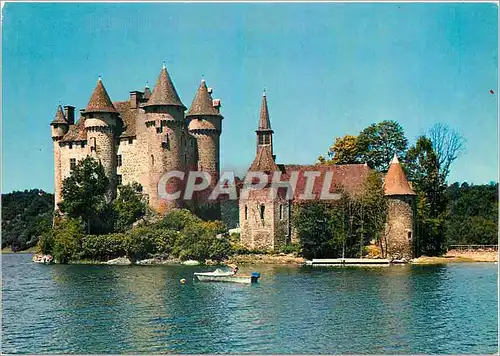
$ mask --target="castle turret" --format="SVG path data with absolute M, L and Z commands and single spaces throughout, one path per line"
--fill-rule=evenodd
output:
M 269 250 L 276 250 L 285 244 L 289 238 L 289 215 L 288 213 L 291 202 L 287 200 L 284 191 L 276 190 L 269 183 L 265 188 L 249 190 L 246 200 L 240 194 L 239 207 L 239 218 L 241 230 L 240 234 L 241 244 L 250 249 Z M 275 158 L 273 154 L 273 131 L 271 127 L 266 95 L 264 92 L 262 99 L 258 127 L 256 131 L 257 140 L 256 145 L 256 155 L 249 169 L 249 172 L 263 172 L 267 174 L 271 177 L 279 168 L 275 162 Z
M 100 77 L 93 93 L 82 115 L 85 119 L 85 128 L 90 155 L 100 161 L 104 168 L 105 173 L 110 182 L 108 197 L 110 200 L 116 195 L 116 149 L 115 144 L 117 127 L 119 123 L 118 113 L 111 100 L 102 82 Z
M 385 247 L 387 257 L 396 259 L 405 258 L 412 258 L 414 255 L 414 244 L 415 198 L 416 194 L 411 188 L 399 161 L 397 155 L 394 155 L 384 180 L 384 188 L 385 194 L 388 204 L 388 212 L 386 230 L 386 238 L 387 244 Z
M 184 206 L 180 200 L 170 201 L 161 198 L 158 194 L 158 184 L 162 175 L 170 171 L 183 171 L 185 164 L 183 158 L 186 142 L 186 126 L 184 114 L 186 108 L 182 103 L 177 93 L 165 66 L 163 66 L 154 89 L 148 101 L 143 107 L 145 111 L 145 122 L 148 140 L 149 172 L 149 203 L 156 211 L 163 213 L 173 208 Z M 168 181 L 166 191 L 170 193 L 182 190 L 182 182 L 174 178 Z
M 66 118 L 61 105 L 59 105 L 57 109 L 56 114 L 54 120 L 50 123 L 51 129 L 51 133 L 53 141 L 54 167 L 54 187 L 55 209 L 58 210 L 58 205 L 62 200 L 62 181 L 61 158 L 61 149 L 59 145 L 60 141 L 68 131 L 70 125 Z
M 222 129 L 222 122 L 223 116 L 219 113 L 220 104 L 220 100 L 213 100 L 211 96 L 211 89 L 207 88 L 205 80 L 202 80 L 191 106 L 186 116 L 189 123 L 189 132 L 197 139 L 198 155 L 198 170 L 209 173 L 211 178 L 211 188 L 215 187 L 219 179 L 220 169 L 220 137 Z M 220 219 L 220 205 L 215 202 L 207 202 L 209 203 L 202 213 L 208 218 L 215 219 Z M 210 188 L 205 193 L 198 196 L 200 205 L 207 203 L 206 199 L 210 193 Z

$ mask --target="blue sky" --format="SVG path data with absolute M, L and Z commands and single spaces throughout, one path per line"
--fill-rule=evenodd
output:
M 275 152 L 279 163 L 310 164 L 327 151 L 336 136 L 356 134 L 371 123 L 393 118 L 401 123 L 411 143 L 438 121 L 459 130 L 467 140 L 467 151 L 453 165 L 449 181 L 467 181 L 480 184 L 498 180 L 498 17 L 496 4 L 450 3 L 336 3 L 252 3 L 210 4 L 164 3 L 160 4 L 92 3 L 8 3 L 3 7 L 2 63 L 2 192 L 33 188 L 53 191 L 53 157 L 49 126 L 58 104 L 85 107 L 100 74 L 113 101 L 126 100 L 130 90 L 141 90 L 147 80 L 153 86 L 164 60 L 184 105 L 190 105 L 203 74 L 215 97 L 221 99 L 224 118 L 221 146 L 221 164 L 223 168 L 244 171 L 252 161 L 255 151 L 255 136 L 262 90 L 266 87 L 272 124 L 275 134 Z

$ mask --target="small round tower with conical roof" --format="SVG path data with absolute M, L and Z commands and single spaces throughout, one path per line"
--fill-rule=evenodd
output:
M 70 124 L 65 116 L 60 104 L 57 109 L 56 114 L 54 120 L 50 123 L 51 129 L 51 134 L 53 142 L 54 166 L 54 191 L 55 209 L 57 210 L 58 205 L 62 200 L 62 181 L 63 177 L 61 167 L 61 149 L 59 143 L 60 141 L 68 131 Z
M 147 103 L 143 106 L 145 113 L 145 123 L 147 132 L 149 169 L 149 203 L 157 212 L 164 213 L 173 208 L 183 207 L 182 200 L 167 200 L 159 196 L 158 185 L 163 174 L 172 171 L 184 171 L 185 164 L 183 158 L 186 142 L 185 136 L 186 126 L 184 112 L 186 108 L 181 101 L 177 93 L 165 66 L 163 66 L 154 89 Z M 169 194 L 182 190 L 182 181 L 172 177 L 164 188 Z
M 220 104 L 220 100 L 213 100 L 211 95 L 212 91 L 208 88 L 203 78 L 186 117 L 189 123 L 189 132 L 196 138 L 198 150 L 198 170 L 209 173 L 211 180 L 210 188 L 214 188 L 219 180 L 220 168 L 220 164 L 219 160 L 220 154 L 220 137 L 222 129 L 222 122 L 223 116 L 219 113 Z M 220 205 L 216 202 L 212 202 L 206 201 L 211 190 L 207 190 L 206 194 L 198 196 L 198 203 L 200 206 L 208 203 L 203 212 L 207 218 L 216 219 L 220 219 Z
M 410 186 L 405 174 L 398 159 L 397 155 L 394 155 L 384 180 L 384 190 L 388 205 L 388 212 L 385 236 L 386 237 L 385 246 L 386 253 L 388 258 L 400 259 L 402 258 L 411 259 L 414 255 L 414 244 L 415 238 L 414 234 L 415 228 L 415 193 Z
M 109 180 L 110 184 L 107 198 L 111 199 L 116 195 L 116 149 L 115 145 L 117 128 L 119 121 L 118 113 L 111 100 L 102 82 L 101 78 L 99 78 L 93 93 L 85 109 L 82 114 L 85 120 L 85 129 L 87 137 L 88 147 L 90 155 L 100 161 Z

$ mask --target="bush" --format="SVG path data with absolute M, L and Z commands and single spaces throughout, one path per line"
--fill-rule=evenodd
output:
M 55 260 L 64 264 L 79 257 L 78 254 L 80 250 L 80 246 L 83 236 L 83 225 L 79 220 L 73 219 L 64 219 L 57 224 L 54 230 L 54 237 L 52 249 L 52 253 Z
M 95 259 L 105 261 L 125 255 L 125 234 L 109 234 L 105 235 L 86 235 L 82 240 L 82 258 Z
M 301 247 L 299 243 L 292 243 L 281 247 L 279 250 L 280 253 L 284 253 L 288 254 L 292 253 L 296 254 L 300 254 L 301 252 Z

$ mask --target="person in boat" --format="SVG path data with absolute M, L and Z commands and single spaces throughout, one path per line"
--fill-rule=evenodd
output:
M 232 264 L 228 266 L 231 268 L 231 269 L 234 275 L 235 274 L 238 272 L 238 267 L 236 265 Z

